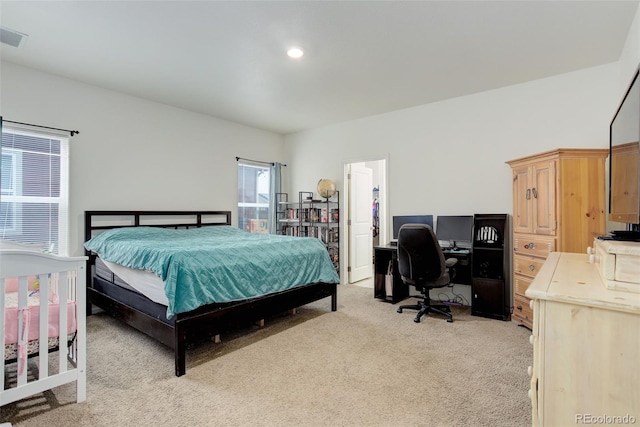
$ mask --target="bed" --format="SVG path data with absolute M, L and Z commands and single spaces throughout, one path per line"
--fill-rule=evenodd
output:
M 204 337 L 214 338 L 234 324 L 258 322 L 272 315 L 289 311 L 311 302 L 330 297 L 332 311 L 337 311 L 337 286 L 339 279 L 323 247 L 323 255 L 331 267 L 331 275 L 323 269 L 322 280 L 313 280 L 311 274 L 302 274 L 303 282 L 281 286 L 273 283 L 272 275 L 282 270 L 268 271 L 276 267 L 257 266 L 263 269 L 263 275 L 249 275 L 256 288 L 247 291 L 247 276 L 241 284 L 233 271 L 247 270 L 248 263 L 221 270 L 218 263 L 204 262 L 207 257 L 218 259 L 218 254 L 210 253 L 197 240 L 195 252 L 189 247 L 181 247 L 173 253 L 166 253 L 171 249 L 163 247 L 156 252 L 138 252 L 155 249 L 157 239 L 166 234 L 180 234 L 179 240 L 190 241 L 192 235 L 205 234 L 209 239 L 211 235 L 223 234 L 227 240 L 221 246 L 225 253 L 234 253 L 235 247 L 253 244 L 245 241 L 247 233 L 231 226 L 231 213 L 227 211 L 85 211 L 85 245 L 88 258 L 87 279 L 87 314 L 91 314 L 93 304 L 115 317 L 173 349 L 175 376 L 186 374 L 186 346 Z M 144 291 L 144 281 L 125 275 L 127 271 L 143 269 L 136 263 L 141 258 L 152 258 L 156 261 L 159 253 L 170 258 L 172 263 L 164 264 L 159 261 L 143 270 L 150 270 L 152 275 L 160 276 L 164 287 L 165 301 Z M 125 250 L 115 250 L 116 260 L 108 252 L 108 239 L 123 239 L 123 233 L 145 248 L 124 245 Z M 177 258 L 182 263 L 185 258 L 196 258 L 200 264 L 193 267 L 172 270 Z M 253 235 L 268 239 L 288 238 L 297 244 L 304 240 L 309 240 L 306 244 L 315 244 L 308 239 L 258 234 Z M 209 299 L 194 301 L 179 295 L 194 293 L 207 295 Z M 274 247 L 252 246 L 253 254 L 261 254 L 272 251 Z M 130 251 L 135 260 L 128 260 L 117 256 L 127 256 Z M 217 283 L 226 287 L 209 291 Z M 263 281 L 270 281 L 269 286 L 263 286 Z M 97 241 L 106 246 L 95 246 Z M 184 292 L 185 288 L 194 292 Z
M 76 382 L 76 401 L 81 402 L 86 399 L 86 346 L 85 303 L 86 257 L 62 257 L 41 252 L 20 244 L 2 241 L 0 245 L 0 317 L 3 321 L 0 331 L 0 360 L 2 364 L 2 380 L 0 384 L 0 406 L 10 403 L 70 382 Z M 37 357 L 37 365 L 29 365 L 29 361 Z M 57 359 L 51 355 L 57 351 Z

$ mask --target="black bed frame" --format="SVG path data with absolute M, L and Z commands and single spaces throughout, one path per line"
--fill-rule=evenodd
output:
M 96 305 L 112 316 L 148 335 L 173 349 L 175 356 L 175 376 L 183 376 L 186 372 L 186 344 L 201 337 L 217 335 L 233 324 L 259 321 L 273 315 L 284 312 L 327 297 L 331 296 L 331 311 L 337 311 L 337 283 L 313 283 L 256 298 L 225 304 L 210 304 L 188 312 L 175 314 L 170 320 L 149 314 L 96 289 L 98 282 L 105 282 L 104 278 L 97 277 L 95 272 L 96 254 L 85 250 L 87 257 L 87 315 L 92 315 L 92 304 Z M 231 225 L 231 211 L 85 211 L 85 242 L 101 231 L 121 227 L 152 226 L 172 228 L 184 228 L 223 225 Z M 148 300 L 148 304 L 164 307 Z

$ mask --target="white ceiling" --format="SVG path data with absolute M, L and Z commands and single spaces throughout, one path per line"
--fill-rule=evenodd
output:
M 91 84 L 194 111 L 285 134 L 328 124 L 405 108 L 618 61 L 639 1 L 225 1 L 0 1 L 0 25 L 29 35 L 21 48 L 0 45 L 0 59 Z M 305 51 L 304 57 L 294 61 L 284 54 L 290 45 L 300 45 Z

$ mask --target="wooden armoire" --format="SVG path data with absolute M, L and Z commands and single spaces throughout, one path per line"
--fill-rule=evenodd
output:
M 609 149 L 572 149 L 560 148 L 506 162 L 512 168 L 513 188 L 513 302 L 512 321 L 532 329 L 533 311 L 525 292 L 551 251 L 585 253 L 587 248 L 592 245 L 595 237 L 606 233 L 605 160 L 609 153 Z

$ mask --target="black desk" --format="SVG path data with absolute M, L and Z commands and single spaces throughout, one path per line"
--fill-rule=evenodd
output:
M 403 282 L 398 271 L 397 254 L 397 246 L 388 245 L 382 246 L 374 247 L 374 298 L 381 299 L 393 303 L 406 299 L 409 295 L 408 285 Z M 389 262 L 392 262 L 392 269 L 393 281 L 392 294 L 388 296 L 385 286 L 385 277 L 387 273 Z
M 392 303 L 396 303 L 405 299 L 409 296 L 409 287 L 402 280 L 398 271 L 397 254 L 397 246 L 388 245 L 374 247 L 374 298 L 383 300 Z M 456 274 L 453 283 L 471 285 L 471 250 L 457 251 L 443 250 L 445 258 L 457 258 L 458 261 L 455 267 Z M 392 262 L 392 269 L 393 283 L 391 295 L 388 295 L 385 288 L 385 276 L 387 273 L 389 262 Z
M 471 261 L 472 255 L 472 251 L 469 249 L 453 251 L 444 248 L 443 252 L 445 259 L 450 258 L 455 258 L 459 260 L 454 267 L 455 272 L 455 276 L 453 279 L 453 283 L 459 284 L 470 285 L 472 284 L 472 265 Z

